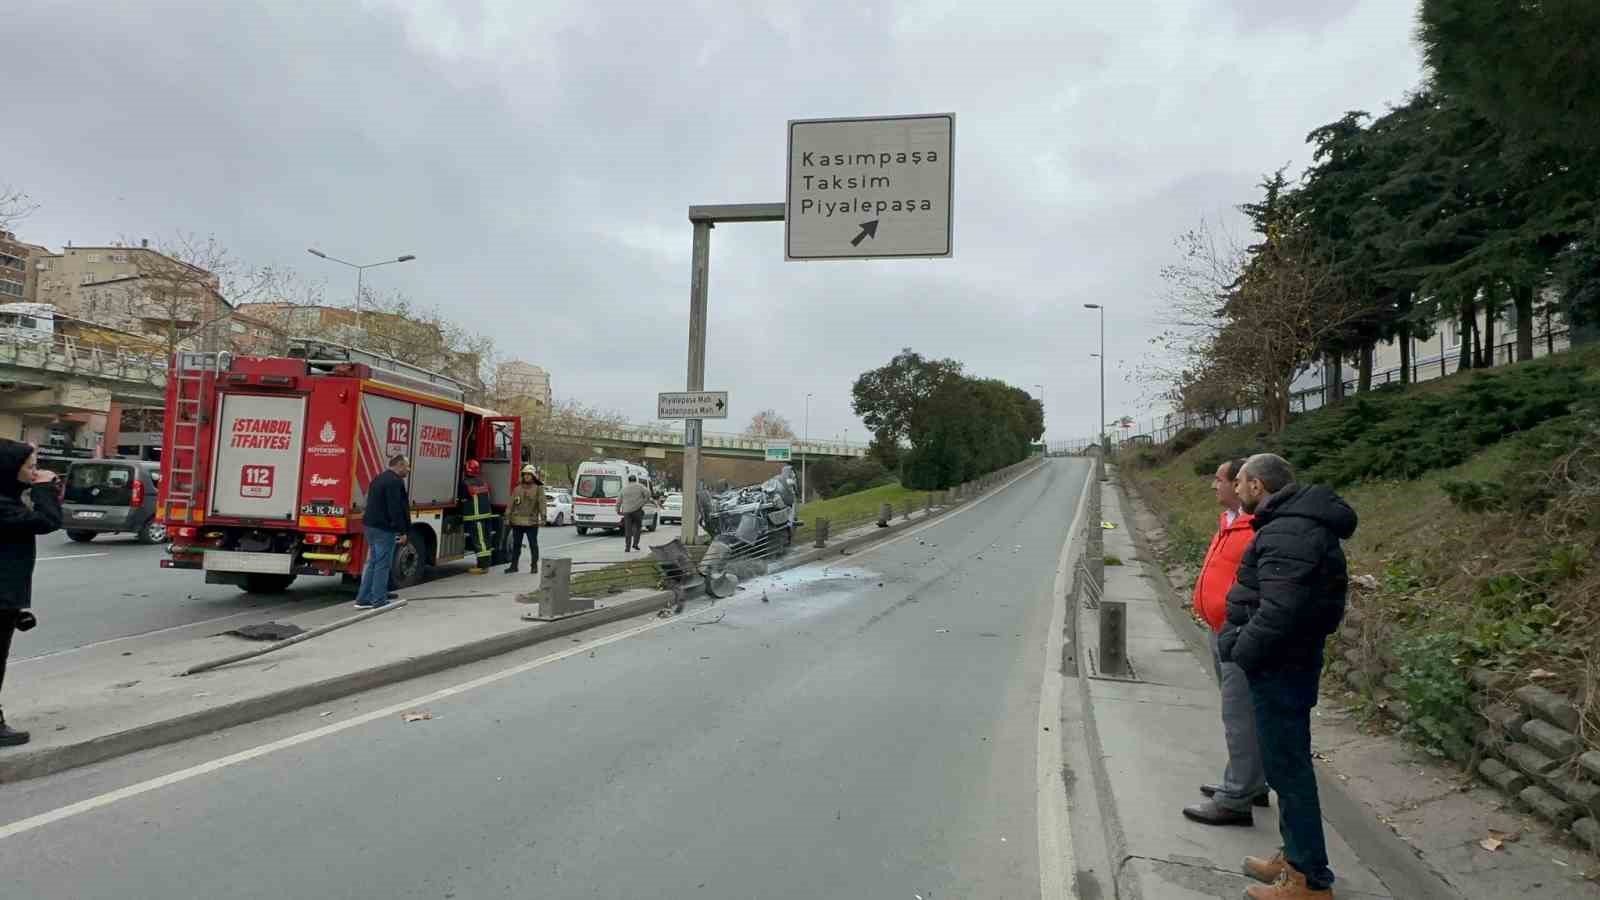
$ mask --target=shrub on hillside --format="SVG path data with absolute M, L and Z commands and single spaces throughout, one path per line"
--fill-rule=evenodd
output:
M 809 464 L 807 470 L 807 490 L 818 496 L 828 498 L 862 491 L 887 484 L 894 480 L 894 475 L 875 458 L 866 457 L 845 460 L 830 458 L 819 459 Z
M 1207 432 L 1197 428 L 1186 428 L 1181 430 L 1163 446 L 1163 451 L 1170 457 L 1176 457 L 1199 445 L 1207 437 Z

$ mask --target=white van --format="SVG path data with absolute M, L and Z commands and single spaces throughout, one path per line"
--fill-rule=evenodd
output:
M 621 517 L 618 511 L 618 499 L 629 476 L 633 476 L 653 495 L 651 476 L 647 468 L 622 460 L 601 460 L 580 463 L 574 483 L 573 498 L 573 519 L 578 536 L 585 535 L 591 529 L 621 530 Z M 644 529 L 653 533 L 658 527 L 659 511 L 652 500 L 645 508 Z

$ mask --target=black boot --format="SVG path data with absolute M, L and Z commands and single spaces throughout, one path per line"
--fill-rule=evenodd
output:
M 504 570 L 504 574 L 510 574 L 517 573 L 519 570 L 517 563 L 512 563 L 509 567 Z
M 3 712 L 0 712 L 0 747 L 19 746 L 29 742 L 30 736 L 28 732 L 12 730 L 5 722 Z

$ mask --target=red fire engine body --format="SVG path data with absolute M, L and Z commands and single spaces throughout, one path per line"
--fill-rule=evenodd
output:
M 335 345 L 307 344 L 292 347 L 290 357 L 232 357 L 226 353 L 179 353 L 168 373 L 159 517 L 166 523 L 173 542 L 162 567 L 204 570 L 207 583 L 236 584 L 250 591 L 282 591 L 300 574 L 359 578 L 366 556 L 361 513 L 369 485 L 395 455 L 407 455 L 412 526 L 406 543 L 397 549 L 391 583 L 400 587 L 416 583 L 429 565 L 471 557 L 459 493 L 464 460 L 479 459 L 494 509 L 503 511 L 520 469 L 520 421 L 465 404 L 463 385 L 442 375 L 365 352 Z

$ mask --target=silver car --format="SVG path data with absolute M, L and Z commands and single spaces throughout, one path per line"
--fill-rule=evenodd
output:
M 109 459 L 74 460 L 66 474 L 63 501 L 63 527 L 70 540 L 89 543 L 98 534 L 133 533 L 142 544 L 163 543 L 167 538 L 166 527 L 155 515 L 160 476 L 159 463 L 139 460 Z

